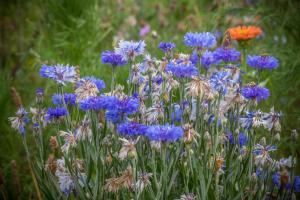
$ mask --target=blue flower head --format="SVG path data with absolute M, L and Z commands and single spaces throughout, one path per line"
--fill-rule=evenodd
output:
M 29 123 L 28 112 L 22 107 L 20 107 L 16 113 L 16 116 L 14 117 L 9 117 L 9 121 L 11 122 L 11 127 L 16 130 L 23 136 L 25 135 L 25 125 Z
M 227 48 L 219 47 L 221 48 L 217 48 L 214 52 L 214 54 L 217 60 L 223 60 L 225 62 L 233 62 L 238 61 L 240 60 L 240 56 L 241 56 L 240 52 L 236 50 L 233 48 Z
M 266 88 L 255 85 L 251 84 L 253 85 L 250 85 L 246 86 L 241 89 L 241 93 L 246 99 L 257 100 L 255 101 L 260 102 L 262 100 L 266 100 L 270 95 L 270 93 L 268 89 Z
M 279 62 L 278 61 L 275 57 L 269 56 L 248 56 L 246 61 L 247 65 L 248 65 L 253 68 L 260 69 L 266 69 L 271 70 L 277 68 L 279 66 Z
M 217 71 L 219 72 L 214 72 L 210 78 L 210 82 L 213 89 L 223 95 L 226 94 L 227 90 L 227 86 L 230 81 L 229 77 L 230 75 L 230 73 L 226 71 Z
M 295 176 L 294 181 L 294 192 L 300 192 L 300 176 Z
M 133 41 L 121 41 L 120 40 L 119 45 L 116 49 L 115 47 L 115 53 L 119 54 L 120 55 L 126 60 L 130 59 L 134 59 L 136 56 L 141 55 L 144 53 L 146 44 L 145 43 L 144 41 L 135 42 Z
M 168 125 L 152 125 L 154 126 L 149 126 L 146 132 L 146 136 L 151 140 L 156 141 L 171 141 L 169 142 L 175 141 L 179 139 L 183 136 L 183 129 L 180 127 Z
M 215 36 L 212 33 L 208 32 L 198 33 L 194 33 L 188 32 L 190 33 L 186 33 L 184 37 L 184 42 L 186 46 L 194 47 L 198 49 L 209 48 L 211 48 L 215 46 L 217 41 L 216 40 Z
M 52 96 L 52 100 L 53 104 L 58 105 L 62 105 L 63 103 L 62 99 L 64 99 L 64 103 L 67 105 L 75 105 L 76 103 L 76 95 L 72 93 L 64 93 L 64 98 L 61 96 L 63 95 L 55 94 Z
M 201 63 L 204 68 L 208 69 L 210 66 L 211 65 L 218 64 L 220 61 L 215 54 L 216 53 L 207 50 L 202 54 L 201 59 Z
M 171 62 L 167 64 L 166 71 L 170 72 L 174 75 L 179 78 L 186 78 L 199 75 L 198 74 L 198 70 L 192 63 L 188 63 L 186 64 L 182 62 L 183 63 L 177 63 Z
M 109 96 L 101 95 L 103 96 L 92 97 L 85 99 L 79 102 L 79 108 L 85 111 L 90 110 L 95 110 L 97 111 L 107 109 L 113 109 L 118 102 L 119 101 L 117 97 L 113 96 Z
M 180 107 L 180 105 L 176 104 L 174 104 L 173 107 L 173 111 L 171 117 L 172 122 L 180 122 L 182 117 L 182 111 Z
M 127 64 L 127 62 L 123 57 L 122 55 L 118 54 L 113 51 L 104 51 L 103 53 L 102 51 L 101 57 L 102 63 L 107 64 L 111 64 L 113 66 L 122 66 L 126 64 Z
M 146 125 L 137 123 L 135 122 L 127 122 L 119 124 L 118 129 L 117 129 L 119 134 L 129 136 L 133 136 L 144 135 L 146 133 L 147 127 Z
M 172 49 L 174 49 L 176 45 L 174 43 L 170 42 L 160 42 L 158 46 L 158 48 L 159 48 L 166 53 L 172 51 Z
M 48 108 L 46 118 L 46 120 L 51 121 L 67 115 L 68 114 L 67 110 L 63 107 L 51 108 L 52 107 Z
M 241 132 L 239 135 L 239 144 L 241 147 L 246 145 L 248 140 L 247 136 L 243 133 Z
M 55 81 L 60 84 L 65 85 L 66 82 L 70 82 L 73 83 L 76 81 L 77 77 L 77 73 L 75 67 L 67 65 L 66 66 L 58 64 L 59 65 L 52 66 L 48 66 L 43 64 L 40 70 L 40 73 L 41 77 L 53 79 Z
M 194 50 L 190 57 L 189 61 L 190 59 L 190 61 L 193 65 L 197 65 L 198 61 L 199 61 L 199 57 L 198 56 L 197 51 Z

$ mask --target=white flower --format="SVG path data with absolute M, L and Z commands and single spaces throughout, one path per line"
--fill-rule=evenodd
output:
M 65 144 L 61 147 L 62 151 L 62 152 L 67 153 L 70 151 L 68 150 L 72 147 L 75 147 L 76 145 L 76 139 L 74 134 L 69 132 L 61 131 L 59 133 L 64 139 Z

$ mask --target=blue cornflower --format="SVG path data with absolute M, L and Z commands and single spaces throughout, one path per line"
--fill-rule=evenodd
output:
M 101 57 L 102 63 L 107 64 L 111 64 L 113 66 L 122 66 L 126 64 L 127 64 L 127 62 L 123 57 L 122 55 L 118 54 L 113 51 L 104 51 L 103 53 L 102 51 Z
M 98 79 L 92 76 L 86 76 L 88 77 L 84 77 L 80 80 L 86 80 L 93 82 L 96 86 L 100 93 L 106 86 L 106 85 L 104 81 L 100 79 Z M 76 85 L 78 87 L 80 86 L 81 82 L 82 81 L 79 80 Z
M 177 63 L 171 62 L 167 64 L 166 71 L 170 72 L 174 75 L 179 78 L 185 78 L 195 76 L 199 75 L 198 74 L 198 70 L 193 64 L 189 63 L 186 64 L 182 62 L 181 63 Z
M 76 95 L 72 93 L 64 93 L 64 100 L 65 104 L 70 105 L 75 105 L 76 103 Z M 52 100 L 53 104 L 57 105 L 61 105 L 63 104 L 62 99 L 62 95 L 58 94 L 55 94 L 52 96 Z
M 135 42 L 133 41 L 125 41 L 121 40 L 118 45 L 120 45 L 116 48 L 115 49 L 115 53 L 119 54 L 120 55 L 126 60 L 130 59 L 134 59 L 136 56 L 141 55 L 144 53 L 145 47 L 146 45 L 144 41 Z
M 65 85 L 66 82 L 70 82 L 73 83 L 76 81 L 77 77 L 77 73 L 75 67 L 67 65 L 66 66 L 58 64 L 53 66 L 48 66 L 44 64 L 43 64 L 40 70 L 40 73 L 41 77 L 48 78 L 50 78 L 54 80 L 58 83 L 64 85 Z
M 50 121 L 52 120 L 59 119 L 59 118 L 67 115 L 68 114 L 67 110 L 63 107 L 59 107 L 55 108 L 49 107 L 46 114 L 46 120 Z
M 132 136 L 144 135 L 146 133 L 147 127 L 146 125 L 137 123 L 138 122 L 127 122 L 119 124 L 118 129 L 117 129 L 119 134 L 123 135 Z
M 240 133 L 239 134 L 239 144 L 241 147 L 246 145 L 248 140 L 248 137 L 242 132 Z
M 211 65 L 218 64 L 220 61 L 216 56 L 214 52 L 208 51 L 207 50 L 202 54 L 201 59 L 201 63 L 204 68 L 208 69 L 210 66 Z
M 24 136 L 25 132 L 25 125 L 29 123 L 28 112 L 22 107 L 20 108 L 19 108 L 17 112 L 15 117 L 9 117 L 9 121 L 11 122 L 11 127 L 16 130 L 23 136 Z
M 219 47 L 221 48 L 217 48 L 214 52 L 214 56 L 215 56 L 217 60 L 223 60 L 225 62 L 231 62 L 238 61 L 240 60 L 240 56 L 241 56 L 240 52 L 236 50 L 233 48 L 227 48 Z
M 283 188 L 287 190 L 290 190 L 292 187 L 290 179 L 290 174 L 288 172 L 282 171 L 284 172 L 275 172 L 272 177 L 272 180 L 273 184 L 279 188 Z
M 266 100 L 270 95 L 270 93 L 268 89 L 266 88 L 255 85 L 249 85 L 244 87 L 241 89 L 241 93 L 246 99 L 257 100 L 255 101 L 260 102 L 262 100 Z
M 239 145 L 241 147 L 242 147 L 246 145 L 248 139 L 246 135 L 245 134 L 241 132 L 241 134 L 240 132 L 238 137 Z M 226 133 L 226 136 L 230 144 L 233 145 L 235 144 L 235 140 L 232 133 L 231 132 L 227 132 L 229 133 Z
M 197 65 L 197 64 L 199 60 L 199 59 L 197 51 L 194 50 L 192 54 L 190 55 L 190 59 L 189 59 L 192 64 Z
M 294 191 L 295 192 L 300 192 L 300 176 L 295 176 L 294 181 L 294 189 L 293 187 Z
M 44 89 L 42 88 L 37 88 L 36 91 L 36 96 L 43 96 L 44 94 Z
M 128 115 L 129 115 L 133 114 L 137 112 L 139 108 L 139 103 L 138 99 L 130 97 L 126 97 L 122 99 L 119 99 L 113 106 L 113 108 L 108 109 L 106 113 L 106 117 L 108 121 L 110 121 L 114 123 L 118 123 L 122 120 Z
M 214 72 L 210 78 L 210 82 L 212 87 L 215 91 L 217 91 L 221 94 L 226 94 L 227 90 L 227 86 L 230 81 L 229 77 L 230 75 L 230 73 L 225 71 L 217 71 L 219 72 Z
M 279 62 L 275 57 L 269 56 L 248 56 L 247 59 L 246 63 L 251 67 L 258 69 L 267 69 L 271 70 L 277 68 L 279 64 Z
M 246 112 L 246 115 L 240 118 L 240 122 L 242 127 L 246 129 L 250 129 L 252 126 L 257 127 L 258 127 L 264 124 L 264 122 L 262 118 L 263 114 L 262 112 L 258 110 L 259 111 L 253 112 Z
M 182 128 L 180 127 L 169 125 L 152 125 L 154 126 L 149 126 L 146 132 L 146 136 L 151 140 L 158 141 L 175 141 L 181 138 L 182 137 L 184 132 Z
M 273 161 L 270 155 L 270 153 L 278 149 L 277 148 L 275 145 L 268 145 L 264 146 L 260 144 L 256 144 L 254 148 L 253 153 L 255 156 L 255 164 L 260 166 L 264 166 L 265 163 L 272 163 Z
M 176 45 L 174 43 L 170 42 L 160 42 L 158 46 L 158 48 L 159 48 L 166 53 L 172 51 L 173 47 L 174 49 Z
M 113 96 L 107 96 L 103 95 L 101 96 L 91 97 L 83 100 L 79 102 L 79 108 L 85 111 L 90 110 L 95 110 L 97 111 L 107 109 L 113 109 L 118 102 L 119 101 L 117 97 Z
M 171 117 L 172 122 L 180 122 L 182 117 L 182 111 L 179 104 L 174 104 L 173 107 L 173 111 Z
M 217 42 L 215 37 L 212 33 L 208 32 L 198 33 L 194 33 L 188 32 L 190 33 L 186 33 L 184 37 L 184 42 L 186 46 L 188 46 L 195 47 L 199 49 L 206 48 L 211 48 L 216 45 L 216 41 Z

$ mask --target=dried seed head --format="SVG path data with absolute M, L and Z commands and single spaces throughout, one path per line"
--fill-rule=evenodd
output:
M 56 150 L 58 146 L 57 137 L 55 136 L 51 136 L 50 139 L 50 146 L 53 152 L 54 151 Z
M 53 154 L 50 154 L 47 160 L 45 167 L 46 170 L 48 170 L 54 175 L 57 169 L 57 163 Z
M 13 100 L 13 101 L 17 108 L 18 108 L 22 107 L 23 103 L 22 105 L 22 100 L 19 93 L 16 89 L 15 87 L 11 87 L 11 96 Z

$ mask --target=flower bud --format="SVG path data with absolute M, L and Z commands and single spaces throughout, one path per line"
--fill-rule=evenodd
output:
M 293 129 L 291 132 L 291 136 L 293 140 L 297 140 L 298 138 L 298 134 L 296 129 Z
M 280 133 L 276 133 L 276 136 L 275 134 L 274 138 L 276 141 L 280 141 Z
M 267 138 L 263 137 L 261 138 L 259 143 L 264 146 L 266 146 L 266 139 Z
M 57 149 L 58 145 L 57 139 L 56 136 L 51 136 L 50 139 L 50 146 L 53 152 L 54 151 Z

